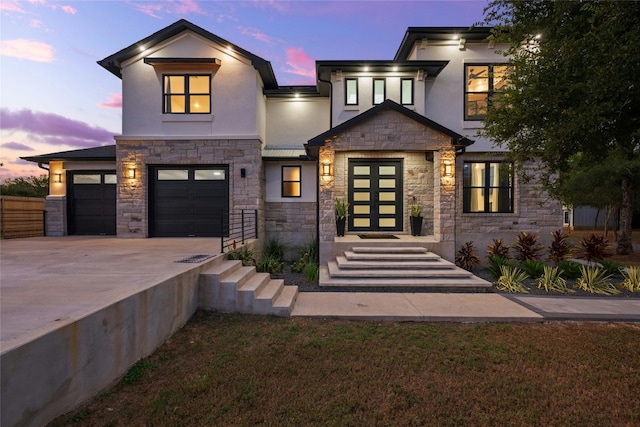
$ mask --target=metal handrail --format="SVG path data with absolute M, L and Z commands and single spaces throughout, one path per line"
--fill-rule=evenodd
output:
M 256 239 L 258 236 L 258 214 L 257 210 L 245 209 L 235 211 L 230 211 L 227 218 L 222 212 L 220 216 L 222 234 L 221 232 L 221 253 L 225 253 L 225 250 L 231 250 L 235 249 L 238 243 L 243 244 L 250 239 Z

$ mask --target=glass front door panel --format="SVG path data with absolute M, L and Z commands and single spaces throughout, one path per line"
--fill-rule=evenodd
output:
M 349 163 L 349 200 L 350 206 L 349 231 L 402 231 L 402 161 L 398 159 L 351 159 Z

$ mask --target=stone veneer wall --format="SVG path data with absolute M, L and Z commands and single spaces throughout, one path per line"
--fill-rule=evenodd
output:
M 316 222 L 317 206 L 316 202 L 267 202 L 265 205 L 265 240 L 271 239 L 275 239 L 279 242 L 284 244 L 286 249 L 285 258 L 289 260 L 295 260 L 298 254 L 296 249 L 307 245 L 314 239 L 317 233 L 317 226 Z
M 149 236 L 148 209 L 148 192 L 149 186 L 148 165 L 229 165 L 229 176 L 230 212 L 242 209 L 257 209 L 259 221 L 259 237 L 264 233 L 264 192 L 263 165 L 261 157 L 261 141 L 256 139 L 240 140 L 229 139 L 219 140 L 149 140 L 119 139 L 117 143 L 116 156 L 118 168 L 117 223 L 117 237 L 129 237 L 140 238 Z M 127 179 L 126 174 L 128 167 L 136 167 L 136 179 Z M 241 178 L 241 168 L 246 169 L 246 178 Z
M 404 230 L 409 233 L 408 214 L 409 205 L 414 195 L 422 206 L 425 219 L 423 234 L 432 232 L 437 240 L 449 240 L 452 247 L 454 240 L 454 216 L 455 202 L 453 181 L 446 186 L 440 179 L 443 168 L 441 161 L 445 158 L 455 158 L 455 153 L 450 137 L 409 118 L 391 109 L 381 111 L 374 116 L 365 120 L 338 134 L 328 141 L 319 149 L 319 164 L 330 162 L 333 166 L 333 176 L 327 177 L 319 176 L 319 221 L 320 263 L 324 264 L 335 256 L 330 247 L 336 233 L 334 214 L 335 198 L 347 198 L 348 181 L 348 158 L 404 158 L 404 195 L 403 206 Z M 434 152 L 434 162 L 427 161 L 425 152 Z
M 66 196 L 46 196 L 44 203 L 44 209 L 46 213 L 45 222 L 45 236 L 63 236 L 67 235 L 67 226 L 66 217 L 67 203 Z
M 563 227 L 562 204 L 558 201 L 550 198 L 547 193 L 541 190 L 538 183 L 535 179 L 525 182 L 516 175 L 514 183 L 514 213 L 463 213 L 463 203 L 462 170 L 464 161 L 499 161 L 504 159 L 498 156 L 489 154 L 485 155 L 474 153 L 458 157 L 457 163 L 458 179 L 456 209 L 456 251 L 467 241 L 472 241 L 482 262 L 486 263 L 485 253 L 487 244 L 494 239 L 503 239 L 506 245 L 514 244 L 517 234 L 522 231 L 537 234 L 544 245 L 548 246 L 551 241 L 550 233 Z M 547 255 L 546 250 L 543 257 Z

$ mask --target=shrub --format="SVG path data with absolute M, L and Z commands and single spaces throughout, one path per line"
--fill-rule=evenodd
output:
M 299 253 L 300 254 L 298 260 L 294 262 L 291 266 L 291 272 L 303 272 L 307 264 L 314 261 L 317 265 L 318 260 L 317 247 L 317 241 L 318 240 L 314 239 L 307 244 Z
M 575 287 L 583 291 L 605 295 L 614 295 L 620 293 L 609 280 L 610 276 L 606 275 L 603 270 L 597 267 L 589 267 L 581 266 L 581 277 L 576 280 Z
M 312 262 L 307 263 L 304 268 L 304 275 L 306 280 L 311 283 L 316 281 L 318 277 L 319 272 L 319 268 L 318 264 L 314 261 L 310 261 Z
M 548 292 L 551 291 L 565 293 L 572 291 L 567 287 L 566 280 L 562 278 L 560 269 L 557 267 L 544 266 L 543 275 L 537 279 L 536 284 L 539 289 L 543 289 Z
M 519 268 L 506 265 L 501 266 L 501 274 L 496 283 L 496 288 L 503 291 L 509 292 L 528 293 L 527 289 L 522 282 L 528 278 L 527 274 Z
M 262 256 L 282 260 L 284 259 L 285 248 L 283 244 L 276 239 L 269 239 L 262 252 Z
M 284 262 L 282 259 L 272 255 L 267 256 L 262 256 L 260 260 L 256 263 L 256 270 L 259 272 L 266 272 L 271 274 L 275 274 L 282 273 L 284 269 Z
M 600 258 L 597 262 L 601 265 L 603 270 L 606 275 L 614 276 L 621 275 L 621 271 L 624 267 L 624 265 L 615 261 L 608 261 Z
M 537 279 L 543 275 L 544 271 L 545 264 L 539 261 L 532 260 L 522 261 L 522 268 L 529 277 L 533 279 Z
M 571 250 L 572 246 L 569 241 L 569 237 L 565 232 L 561 229 L 555 231 L 551 233 L 552 237 L 552 241 L 549 250 L 549 260 L 556 262 L 563 260 L 567 257 Z
M 231 260 L 241 260 L 243 266 L 255 266 L 256 262 L 253 256 L 253 252 L 246 247 L 239 249 L 234 249 L 226 253 L 226 259 Z
M 564 276 L 569 279 L 576 279 L 581 276 L 581 272 L 582 264 L 572 261 L 565 260 L 557 261 L 557 265 L 561 271 Z
M 496 280 L 501 276 L 501 266 L 507 265 L 513 267 L 518 267 L 516 262 L 500 256 L 489 256 L 489 261 L 490 265 L 486 269 L 489 274 Z
M 476 265 L 480 262 L 479 258 L 476 253 L 472 240 L 463 244 L 461 248 L 458 252 L 455 257 L 455 263 L 460 267 L 466 270 L 471 271 L 475 265 Z
M 540 256 L 540 252 L 544 249 L 544 245 L 540 244 L 537 239 L 539 239 L 537 235 L 524 232 L 519 232 L 516 238 L 516 242 L 512 245 L 516 253 L 515 258 L 520 261 L 533 260 L 538 260 Z
M 487 245 L 487 249 L 486 253 L 488 258 L 495 256 L 501 257 L 509 260 L 509 247 L 505 245 L 502 239 L 493 239 L 492 242 Z
M 581 257 L 589 261 L 594 261 L 605 258 L 608 254 L 609 245 L 607 239 L 601 235 L 592 234 L 588 237 L 584 237 L 581 241 L 582 253 Z
M 640 292 L 640 266 L 630 266 L 625 269 L 622 272 L 624 279 L 622 286 L 626 289 L 632 292 Z

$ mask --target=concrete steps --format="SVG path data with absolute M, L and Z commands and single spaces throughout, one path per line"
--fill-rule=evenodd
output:
M 470 272 L 460 268 L 422 247 L 354 247 L 320 269 L 319 280 L 320 286 L 332 287 L 355 288 L 369 287 L 376 288 L 427 288 L 447 291 L 464 290 L 485 290 L 492 287 L 491 283 L 477 277 Z
M 225 312 L 235 312 L 253 314 L 271 314 L 279 316 L 289 316 L 298 294 L 298 286 L 285 286 L 283 279 L 272 279 L 268 273 L 257 273 L 255 267 L 242 266 L 241 261 L 225 260 L 200 273 L 199 281 L 200 307 Z

